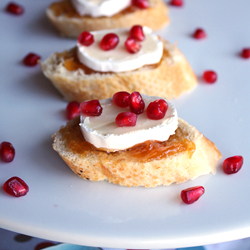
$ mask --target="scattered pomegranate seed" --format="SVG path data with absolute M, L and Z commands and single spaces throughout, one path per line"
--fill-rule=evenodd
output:
M 158 120 L 163 119 L 168 109 L 168 103 L 163 99 L 158 99 L 160 100 L 156 100 L 150 103 L 147 108 L 147 117 L 150 119 L 154 120 Z
M 128 99 L 128 103 L 130 108 L 130 111 L 136 114 L 140 114 L 144 111 L 145 105 L 144 101 L 143 101 L 142 97 L 139 92 L 135 92 L 131 93 Z
M 132 0 L 132 5 L 133 5 L 141 9 L 145 9 L 149 7 L 149 3 L 148 0 Z
M 135 126 L 137 121 L 137 115 L 135 113 L 129 112 L 123 112 L 118 114 L 115 120 L 117 125 L 120 127 L 128 126 L 132 127 L 130 126 Z
M 241 53 L 241 57 L 246 59 L 250 58 L 250 48 L 244 48 Z
M 102 108 L 100 103 L 99 100 L 89 100 L 91 101 L 86 101 L 81 103 L 80 106 L 80 111 L 84 114 L 88 116 L 100 116 L 102 112 L 103 108 Z
M 128 106 L 128 98 L 130 94 L 128 92 L 124 91 L 122 91 L 115 93 L 113 96 L 113 100 L 114 104 L 118 106 L 119 107 L 120 107 L 124 108 Z
M 203 74 L 203 77 L 204 81 L 208 83 L 212 83 L 216 82 L 217 78 L 217 73 L 215 71 L 209 70 L 207 72 L 206 70 Z
M 172 2 L 171 0 L 169 4 L 173 6 L 178 6 L 179 7 L 183 6 L 183 1 L 181 0 L 172 0 Z
M 116 34 L 112 33 L 109 33 L 105 35 L 102 39 L 100 43 L 101 50 L 102 49 L 106 51 L 114 49 L 118 44 L 119 42 L 119 38 Z
M 197 28 L 193 34 L 193 37 L 196 39 L 203 39 L 207 37 L 205 36 L 207 36 L 205 31 L 203 29 L 199 28 L 198 29 Z
M 140 41 L 142 41 L 146 38 L 145 37 L 142 26 L 140 25 L 135 25 L 131 28 L 130 32 L 130 36 Z
M 82 32 L 78 37 L 78 42 L 82 45 L 86 46 L 90 46 L 94 41 L 94 37 L 90 32 L 86 31 Z
M 223 169 L 226 174 L 233 174 L 238 172 L 241 168 L 243 164 L 243 157 L 239 155 L 235 156 L 233 156 L 228 158 L 224 160 L 223 165 Z
M 132 37 L 128 37 L 126 41 L 125 42 L 125 46 L 128 52 L 132 54 L 135 53 L 136 53 L 141 49 L 141 45 L 138 41 L 138 40 Z
M 181 191 L 181 199 L 182 199 L 184 203 L 189 204 L 191 204 L 198 200 L 204 193 L 205 191 L 204 187 L 200 186 L 194 186 L 196 187 L 191 187 Z
M 76 101 L 72 101 L 70 102 L 69 102 L 66 108 L 66 115 L 68 120 L 70 120 L 80 115 L 80 103 Z
M 29 53 L 28 56 L 27 54 L 23 60 L 23 64 L 27 66 L 33 66 L 37 65 L 38 60 L 41 58 L 39 55 L 33 53 Z
M 3 188 L 5 192 L 13 196 L 18 197 L 26 195 L 28 193 L 29 189 L 28 185 L 20 178 L 18 177 L 13 177 L 9 179 L 4 183 Z
M 55 243 L 51 242 L 42 242 L 38 244 L 37 244 L 34 249 L 35 250 L 41 250 L 48 247 L 56 245 Z
M 19 15 L 23 14 L 24 10 L 24 8 L 20 5 L 16 3 L 12 2 L 10 3 L 6 6 L 6 11 L 13 14 L 18 15 Z
M 1 159 L 5 162 L 12 162 L 15 156 L 15 150 L 12 144 L 8 142 L 2 142 L 0 145 L 0 155 Z

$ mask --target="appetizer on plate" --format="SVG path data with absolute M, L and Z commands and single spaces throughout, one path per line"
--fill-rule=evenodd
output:
M 45 76 L 50 79 L 54 85 L 67 100 L 82 102 L 83 101 L 93 99 L 105 99 L 110 97 L 115 93 L 119 91 L 124 91 L 131 92 L 138 91 L 148 95 L 161 96 L 167 99 L 177 98 L 182 94 L 191 90 L 197 85 L 197 79 L 191 67 L 185 57 L 176 46 L 154 34 L 150 28 L 136 25 L 131 28 L 127 28 L 89 32 L 84 32 L 78 37 L 77 46 L 67 51 L 53 54 L 41 64 L 42 70 Z
M 46 13 L 49 19 L 60 33 L 61 35 L 71 37 L 78 37 L 82 31 L 88 31 L 119 28 L 126 27 L 130 27 L 136 24 L 139 24 L 143 26 L 147 26 L 153 29 L 159 29 L 169 23 L 168 10 L 167 6 L 163 0 L 89 0 L 63 0 L 53 3 L 48 7 Z
M 217 161 L 221 158 L 221 154 L 213 142 L 208 139 L 194 127 L 178 117 L 176 109 L 166 100 L 159 97 L 143 95 L 138 92 L 134 92 L 130 94 L 124 91 L 115 93 L 112 98 L 100 100 L 93 100 L 82 102 L 80 106 L 81 112 L 80 116 L 73 119 L 53 135 L 53 147 L 72 170 L 75 174 L 84 179 L 95 181 L 99 181 L 106 180 L 113 183 L 129 187 L 134 186 L 154 187 L 160 185 L 169 185 L 173 183 L 181 183 L 202 175 L 216 172 Z

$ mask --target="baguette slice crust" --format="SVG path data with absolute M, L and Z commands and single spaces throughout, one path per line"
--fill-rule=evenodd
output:
M 209 140 L 199 132 L 196 128 L 179 118 L 179 124 L 175 135 L 171 136 L 167 141 L 159 145 L 152 151 L 148 151 L 145 145 L 131 148 L 133 149 L 111 153 L 100 151 L 90 144 L 86 147 L 86 142 L 80 131 L 79 121 L 79 117 L 77 117 L 67 123 L 68 124 L 53 135 L 53 147 L 75 174 L 84 179 L 95 181 L 100 181 L 105 180 L 117 184 L 129 187 L 134 186 L 154 187 L 160 185 L 169 185 L 173 183 L 180 183 L 197 178 L 198 176 L 216 172 L 217 161 L 221 158 L 221 154 L 213 142 Z
M 88 16 L 84 16 L 82 17 L 77 14 L 70 2 L 70 0 L 62 0 L 62 1 L 53 3 L 47 8 L 46 12 L 47 16 L 52 23 L 60 33 L 63 36 L 77 38 L 81 32 L 86 31 L 91 31 L 98 30 L 119 28 L 126 27 L 131 27 L 134 25 L 138 25 L 147 26 L 154 30 L 157 29 L 161 29 L 165 25 L 169 23 L 168 10 L 167 6 L 163 0 L 149 0 L 150 4 L 150 7 L 146 9 L 142 9 L 131 7 L 111 17 L 101 17 L 95 18 Z
M 161 61 L 157 64 L 145 66 L 132 71 L 119 73 L 102 73 L 94 71 L 89 72 L 90 70 L 85 66 L 74 61 L 76 57 L 76 48 L 60 53 L 55 53 L 53 54 L 41 64 L 42 71 L 46 77 L 50 79 L 53 84 L 64 97 L 67 101 L 76 101 L 80 102 L 92 99 L 104 99 L 112 97 L 115 92 L 122 91 L 126 91 L 130 93 L 137 91 L 144 94 L 154 96 L 160 96 L 169 100 L 178 97 L 184 93 L 192 90 L 197 84 L 197 79 L 190 65 L 184 56 L 177 47 L 164 40 L 164 51 Z M 70 70 L 64 66 L 72 59 L 74 64 L 76 64 L 80 67 Z

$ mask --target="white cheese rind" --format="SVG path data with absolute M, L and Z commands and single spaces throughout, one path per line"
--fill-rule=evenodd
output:
M 156 34 L 153 33 L 151 29 L 147 27 L 143 27 L 143 31 L 145 36 L 145 40 L 141 42 L 141 49 L 136 53 L 132 54 L 127 51 L 124 44 L 129 35 L 130 29 L 128 28 L 115 29 L 111 30 L 106 30 L 91 32 L 94 36 L 95 42 L 89 46 L 83 46 L 77 42 L 77 54 L 79 61 L 85 65 L 93 70 L 103 72 L 124 72 L 134 70 L 139 68 L 145 65 L 156 64 L 161 60 L 163 52 L 163 44 Z M 105 51 L 100 48 L 100 42 L 104 36 L 109 33 L 116 33 L 119 37 L 119 43 L 116 48 L 108 51 Z
M 124 150 L 140 143 L 150 140 L 164 141 L 168 139 L 170 135 L 174 134 L 178 126 L 178 118 L 176 108 L 168 102 L 168 110 L 164 118 L 160 120 L 152 120 L 147 117 L 146 109 L 149 103 L 155 100 L 163 98 L 158 97 L 142 95 L 145 105 L 145 111 L 137 117 L 137 124 L 133 127 L 118 127 L 115 121 L 117 115 L 122 112 L 128 112 L 130 108 L 120 108 L 113 103 L 112 98 L 101 100 L 100 102 L 103 108 L 102 116 L 94 117 L 88 117 L 81 114 L 80 121 L 81 119 L 80 127 L 85 140 L 92 144 L 97 148 L 108 151 L 115 151 Z
M 92 17 L 98 17 L 105 16 L 109 17 L 114 15 L 118 13 L 131 5 L 131 0 L 71 0 L 72 4 L 79 15 L 82 16 L 88 15 Z

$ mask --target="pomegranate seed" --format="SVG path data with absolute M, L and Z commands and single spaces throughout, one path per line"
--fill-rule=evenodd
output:
M 117 125 L 120 127 L 129 126 L 135 126 L 137 121 L 137 115 L 135 113 L 129 112 L 123 112 L 118 114 L 115 120 Z
M 17 4 L 13 2 L 12 2 L 8 4 L 6 8 L 6 11 L 13 14 L 18 15 L 19 15 L 23 14 L 24 10 L 24 8 L 20 5 Z
M 115 93 L 113 96 L 113 100 L 114 104 L 118 106 L 119 107 L 120 107 L 124 108 L 128 106 L 128 98 L 130 94 L 128 92 L 124 91 L 122 91 Z
M 99 100 L 89 100 L 91 101 L 86 101 L 81 103 L 80 105 L 80 109 L 82 113 L 88 116 L 100 116 L 102 112 L 103 109 L 100 104 Z
M 0 145 L 0 155 L 1 159 L 5 162 L 12 162 L 15 156 L 15 150 L 12 144 L 8 142 L 2 142 Z
M 250 48 L 246 48 L 244 49 L 243 49 L 241 53 L 241 57 L 246 59 L 250 58 Z
M 114 49 L 118 44 L 119 42 L 119 38 L 116 34 L 112 33 L 109 33 L 105 35 L 102 39 L 100 43 L 101 50 L 102 49 L 106 51 Z
M 243 164 L 243 157 L 239 155 L 235 156 L 233 156 L 228 158 L 224 160 L 223 165 L 223 169 L 226 174 L 233 174 L 238 172 L 241 168 Z
M 18 177 L 13 177 L 9 179 L 4 183 L 3 188 L 5 192 L 13 196 L 18 197 L 26 195 L 28 193 L 29 189 L 28 185 L 20 178 Z
M 205 36 L 207 36 L 205 31 L 203 29 L 199 28 L 197 29 L 196 29 L 193 35 L 194 38 L 197 39 L 203 39 L 207 37 Z
M 39 55 L 33 53 L 29 53 L 23 60 L 23 64 L 27 66 L 33 66 L 37 65 L 38 60 L 41 58 Z
M 163 119 L 168 109 L 168 103 L 163 99 L 158 99 L 160 100 L 156 100 L 150 103 L 147 108 L 147 117 L 150 119 L 154 120 L 158 120 Z
M 142 41 L 146 38 L 145 37 L 142 26 L 138 25 L 134 25 L 131 29 L 130 32 L 130 36 L 140 41 Z
M 133 92 L 133 94 L 132 92 L 128 98 L 128 102 L 130 109 L 130 111 L 136 114 L 140 114 L 144 111 L 145 105 L 144 101 L 143 101 L 142 97 L 139 92 Z
M 132 0 L 132 6 L 133 4 L 136 8 L 137 7 L 141 9 L 145 9 L 149 7 L 149 3 L 148 0 Z
M 69 102 L 66 108 L 66 115 L 68 120 L 70 120 L 80 115 L 80 106 L 79 102 L 75 101 L 71 101 L 73 102 Z
M 90 46 L 94 41 L 94 36 L 89 32 L 85 31 L 81 33 L 78 38 L 78 42 L 82 45 L 86 46 Z
M 183 1 L 181 0 L 172 0 L 172 2 L 171 0 L 169 4 L 173 6 L 178 6 L 179 7 L 183 6 Z
M 125 42 L 125 46 L 128 52 L 134 54 L 132 53 L 137 53 L 141 48 L 141 44 L 137 41 L 138 40 L 132 37 L 128 37 L 126 41 Z
M 35 250 L 41 250 L 48 247 L 53 246 L 57 245 L 56 244 L 52 242 L 42 242 L 38 244 L 37 244 L 34 249 Z
M 204 193 L 205 191 L 204 187 L 200 186 L 194 186 L 196 187 L 191 187 L 181 191 L 181 199 L 182 199 L 184 203 L 189 204 L 191 204 L 198 200 Z
M 204 81 L 208 83 L 212 83 L 216 82 L 217 78 L 217 73 L 215 71 L 209 70 L 207 72 L 206 70 L 203 74 L 203 77 Z

